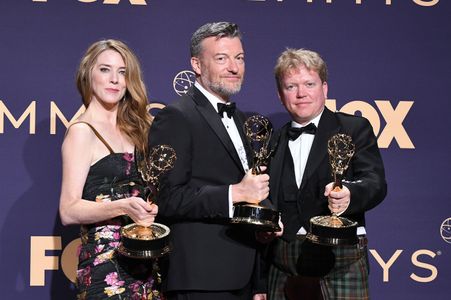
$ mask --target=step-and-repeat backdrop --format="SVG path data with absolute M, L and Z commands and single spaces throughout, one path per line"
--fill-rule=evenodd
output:
M 385 201 L 367 214 L 371 270 L 371 293 L 373 299 L 449 299 L 451 278 L 451 158 L 451 100 L 449 91 L 451 83 L 451 2 L 445 0 L 107 0 L 0 0 L 0 294 L 2 299 L 69 299 L 75 297 L 74 276 L 78 226 L 62 227 L 58 213 L 61 172 L 60 147 L 67 124 L 84 111 L 75 87 L 74 76 L 79 60 L 88 46 L 99 39 L 114 38 L 123 40 L 134 50 L 140 59 L 152 104 L 149 111 L 155 115 L 161 107 L 180 95 L 194 82 L 189 63 L 189 42 L 192 32 L 204 22 L 228 20 L 238 23 L 243 33 L 246 56 L 246 76 L 243 90 L 235 99 L 243 111 L 268 115 L 276 128 L 289 120 L 278 99 L 272 70 L 277 57 L 286 47 L 309 48 L 322 54 L 330 69 L 328 108 L 366 116 L 372 124 L 385 162 L 389 191 Z

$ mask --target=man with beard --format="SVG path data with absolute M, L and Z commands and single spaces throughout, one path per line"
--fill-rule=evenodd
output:
M 236 24 L 225 22 L 203 24 L 191 37 L 191 66 L 196 75 L 196 81 L 193 87 L 182 97 L 159 112 L 154 121 L 149 134 L 150 140 L 150 147 L 161 144 L 167 144 L 174 148 L 177 158 L 174 168 L 161 178 L 158 201 L 160 220 L 170 226 L 172 247 L 164 288 L 168 299 L 252 299 L 252 295 L 263 292 L 258 283 L 257 244 L 254 233 L 229 224 L 233 213 L 233 203 L 244 201 L 251 203 L 258 203 L 269 195 L 269 175 L 254 175 L 249 171 L 250 153 L 243 131 L 244 114 L 236 109 L 230 98 L 240 90 L 244 74 L 245 64 L 240 32 Z M 261 293 L 253 298 L 259 299 Z

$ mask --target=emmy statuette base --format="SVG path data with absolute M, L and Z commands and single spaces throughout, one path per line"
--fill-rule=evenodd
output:
M 234 224 L 239 224 L 248 226 L 253 227 L 254 230 L 259 231 L 266 231 L 273 232 L 280 231 L 281 229 L 278 224 L 279 216 L 279 212 L 269 208 L 258 205 L 251 204 L 245 203 L 239 203 L 234 206 L 234 213 L 230 223 Z
M 355 222 L 343 217 L 331 216 L 317 216 L 310 219 L 310 229 L 307 235 L 307 239 L 314 243 L 329 246 L 351 245 L 355 245 L 358 243 L 357 228 L 357 222 Z
M 153 223 L 151 226 L 147 227 L 133 223 L 123 227 L 121 230 L 121 242 L 119 246 L 118 251 L 120 254 L 131 258 L 142 259 L 151 259 L 160 257 L 166 255 L 171 249 L 169 242 L 169 237 L 170 229 L 165 225 L 157 223 Z

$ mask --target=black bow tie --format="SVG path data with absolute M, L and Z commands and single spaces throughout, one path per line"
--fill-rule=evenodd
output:
M 231 104 L 217 103 L 218 110 L 218 114 L 222 117 L 221 118 L 223 117 L 223 113 L 226 112 L 228 117 L 230 118 L 232 117 L 234 113 L 236 108 L 236 104 L 233 102 L 229 103 Z
M 315 134 L 316 132 L 317 127 L 313 123 L 309 123 L 307 126 L 298 128 L 299 127 L 290 127 L 288 130 L 288 136 L 290 140 L 296 140 L 302 133 Z

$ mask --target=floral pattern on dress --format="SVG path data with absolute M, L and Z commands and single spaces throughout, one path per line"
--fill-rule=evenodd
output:
M 115 295 L 122 294 L 125 290 L 124 286 L 125 282 L 124 281 L 119 279 L 118 276 L 117 272 L 114 272 L 107 274 L 104 281 L 110 286 L 104 288 L 104 292 L 109 296 L 107 297 L 111 297 Z
M 91 267 L 89 266 L 85 267 L 87 268 L 77 270 L 77 284 L 80 286 L 89 286 L 91 283 Z
M 93 265 L 95 266 L 106 262 L 107 261 L 111 260 L 114 256 L 115 253 L 114 250 L 109 250 L 111 251 L 108 251 L 98 255 L 94 260 Z
M 123 259 L 117 251 L 121 241 L 120 232 L 122 227 L 133 221 L 125 215 L 81 227 L 82 244 L 79 249 L 79 264 L 77 274 L 78 300 L 93 299 L 149 300 L 162 300 L 163 298 L 159 290 L 161 280 L 158 270 L 158 265 L 155 260 L 152 267 L 145 263 L 137 262 L 137 265 L 128 265 L 128 261 L 123 265 Z M 115 201 L 119 199 L 144 194 L 145 188 L 137 171 L 133 153 L 115 154 L 110 155 L 108 159 L 102 160 L 100 164 L 95 165 L 95 169 L 91 168 L 84 189 L 83 198 L 98 202 L 106 202 Z M 140 275 L 136 278 L 135 273 Z
M 134 154 L 132 153 L 125 152 L 123 155 L 123 159 L 127 161 L 126 174 L 126 175 L 130 175 L 131 165 L 133 161 L 134 163 Z
M 122 226 L 116 225 L 106 225 L 106 226 L 98 228 L 98 229 L 95 235 L 95 240 L 98 241 L 102 239 L 104 240 L 119 241 L 120 239 L 120 235 L 119 231 L 121 227 Z
M 99 194 L 98 196 L 97 194 L 95 201 L 98 202 L 111 202 L 111 196 L 109 195 Z
M 140 300 L 145 299 L 147 300 L 160 299 L 160 293 L 156 290 L 152 290 L 153 284 L 154 286 L 154 279 L 150 279 L 146 282 L 138 281 L 129 285 L 129 288 L 132 293 L 131 300 Z

